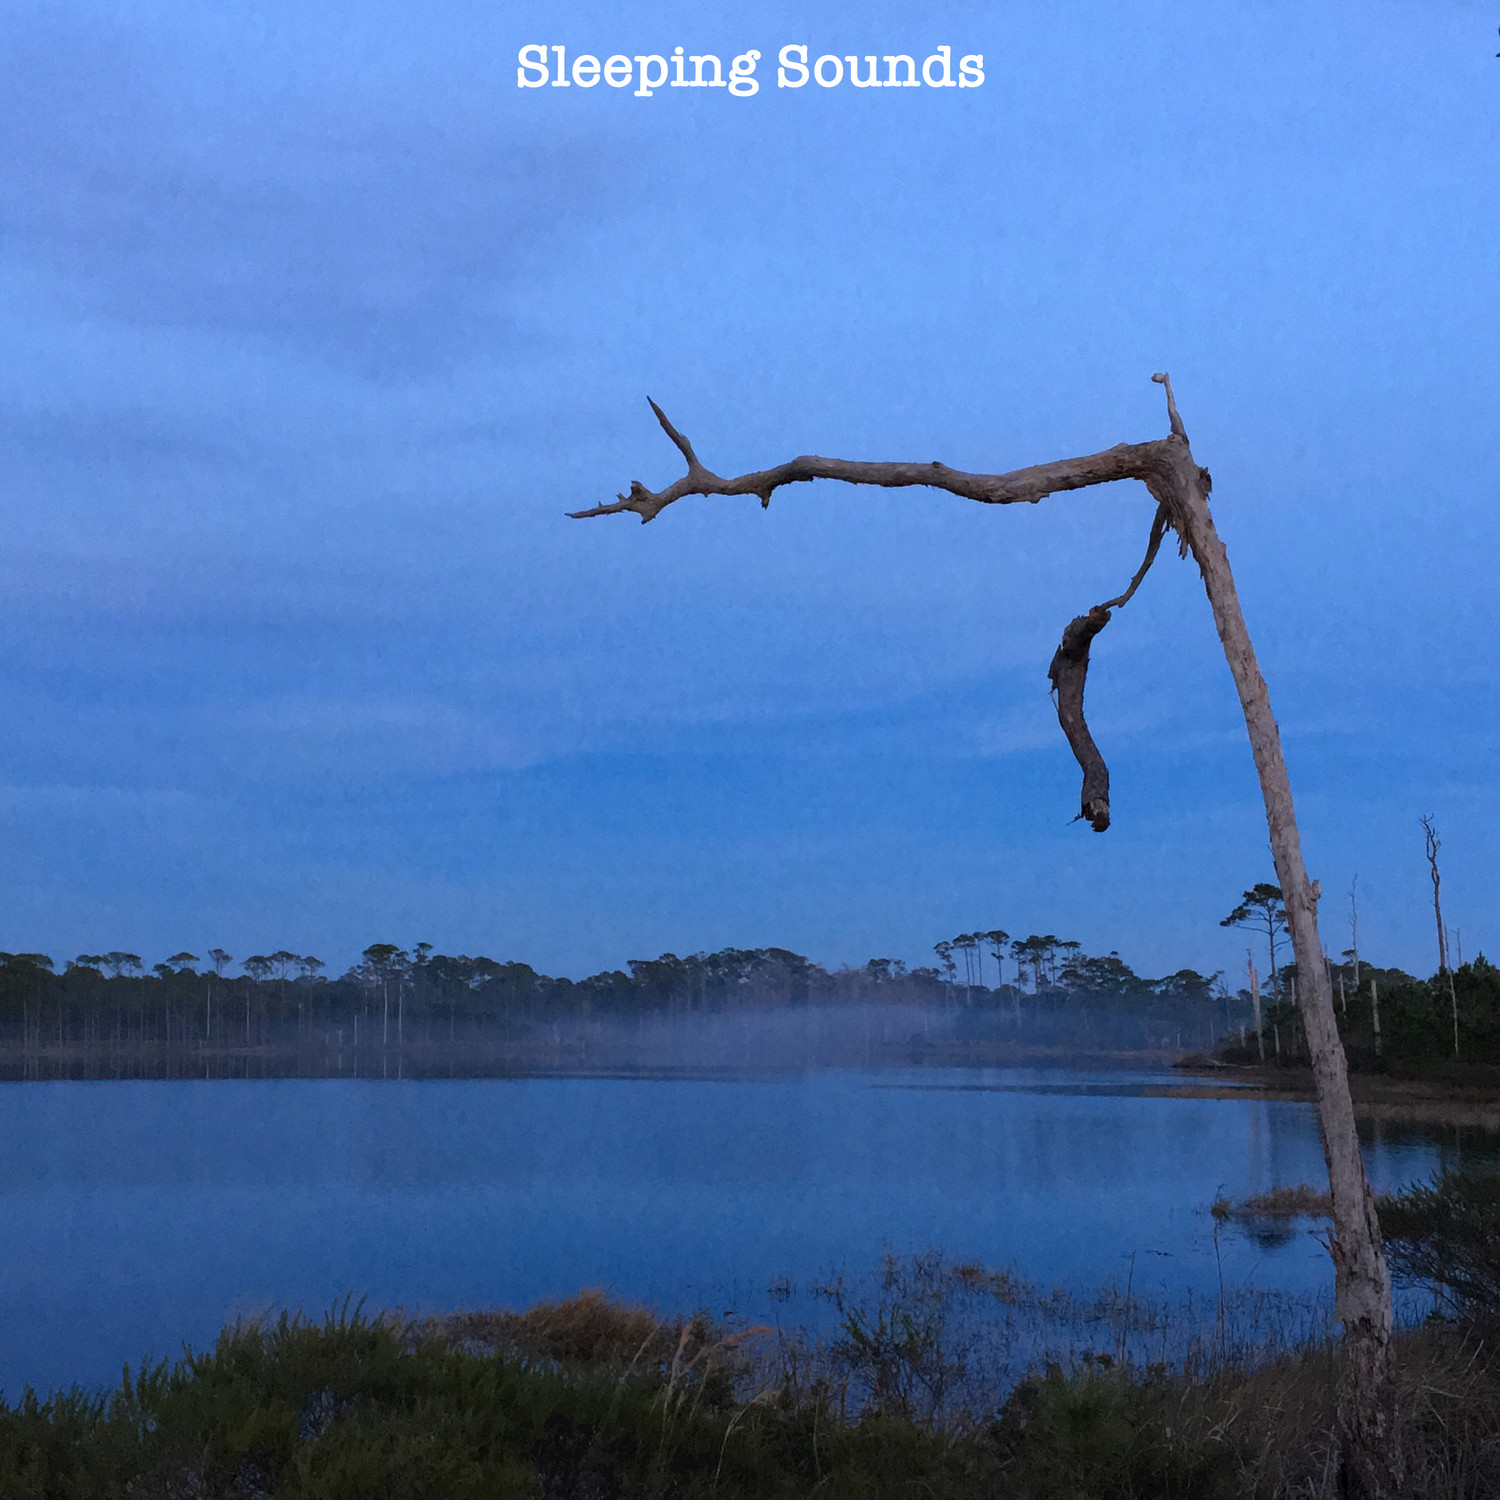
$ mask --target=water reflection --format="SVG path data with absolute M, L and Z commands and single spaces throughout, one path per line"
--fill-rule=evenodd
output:
M 1298 1295 L 1328 1290 L 1328 1257 L 1303 1220 L 1273 1235 L 1214 1234 L 1208 1203 L 1320 1177 L 1323 1161 L 1311 1106 L 1270 1101 L 1147 1097 L 1166 1075 L 964 1070 L 724 1079 L 539 1078 L 386 1084 L 337 1080 L 214 1083 L 26 1084 L 0 1092 L 0 1390 L 113 1380 L 122 1362 L 209 1340 L 226 1316 L 274 1305 L 321 1310 L 351 1290 L 376 1305 L 426 1309 L 535 1301 L 592 1285 L 671 1309 L 734 1309 L 748 1317 L 792 1314 L 769 1294 L 774 1277 L 797 1289 L 876 1266 L 885 1247 L 1012 1267 L 1031 1283 L 1084 1290 L 1131 1274 L 1141 1294 L 1215 1296 L 1219 1277 Z M 1393 1188 L 1482 1143 L 1456 1133 L 1372 1127 L 1366 1147 L 1376 1187 Z

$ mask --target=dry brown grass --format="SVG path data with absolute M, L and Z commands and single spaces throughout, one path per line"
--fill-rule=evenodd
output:
M 428 1320 L 420 1326 L 423 1333 L 476 1353 L 514 1355 L 587 1369 L 615 1367 L 659 1368 L 671 1359 L 679 1339 L 692 1323 L 660 1319 L 649 1308 L 612 1300 L 600 1289 L 587 1289 L 562 1301 L 538 1304 L 521 1313 L 506 1309 L 461 1312 Z
M 648 1376 L 662 1382 L 664 1402 L 678 1403 L 690 1392 L 697 1398 L 707 1383 L 725 1394 L 751 1370 L 744 1346 L 773 1333 L 762 1327 L 731 1331 L 713 1323 L 702 1313 L 686 1318 L 664 1318 L 645 1307 L 613 1300 L 601 1289 L 588 1289 L 562 1301 L 537 1304 L 521 1314 L 507 1309 L 455 1313 L 410 1325 L 417 1338 L 437 1338 L 451 1347 L 486 1356 L 497 1354 L 576 1370 Z
M 1407 1473 L 1406 1494 L 1416 1500 L 1471 1500 L 1500 1494 L 1500 1345 L 1493 1331 L 1437 1326 L 1404 1332 L 1395 1341 L 1396 1439 Z M 1254 1493 L 1289 1500 L 1331 1500 L 1340 1493 L 1335 1415 L 1338 1361 L 1332 1348 L 1308 1350 L 1251 1373 L 1230 1372 L 1201 1388 L 1202 1419 L 1237 1445 L 1255 1479 Z
M 1330 1217 L 1332 1212 L 1330 1195 L 1307 1184 L 1279 1186 L 1266 1193 L 1253 1195 L 1237 1203 L 1219 1196 L 1210 1207 L 1215 1219 L 1289 1217 Z

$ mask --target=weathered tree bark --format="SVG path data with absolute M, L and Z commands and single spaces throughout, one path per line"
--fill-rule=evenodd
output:
M 1318 886 L 1306 872 L 1279 731 L 1242 613 L 1224 546 L 1215 529 L 1208 503 L 1211 479 L 1192 454 L 1167 375 L 1153 376 L 1165 389 L 1171 433 L 1163 438 L 998 474 L 971 474 L 934 463 L 868 462 L 801 456 L 774 468 L 728 479 L 708 471 L 654 401 L 651 409 L 688 464 L 688 473 L 659 493 L 636 482 L 614 502 L 571 514 L 578 518 L 634 512 L 646 523 L 684 495 L 756 495 L 766 507 L 775 488 L 819 478 L 888 487 L 929 486 L 988 504 L 1036 503 L 1050 494 L 1126 478 L 1142 481 L 1158 504 L 1158 526 L 1171 526 L 1199 566 L 1217 629 L 1240 700 L 1263 797 L 1273 855 L 1300 975 L 1299 1001 L 1311 1057 L 1335 1223 L 1328 1243 L 1336 1274 L 1336 1313 L 1344 1328 L 1344 1383 L 1339 1407 L 1347 1493 L 1370 1500 L 1392 1500 L 1401 1493 L 1402 1463 L 1396 1451 L 1388 1351 L 1393 1319 L 1390 1281 L 1372 1197 L 1360 1154 L 1347 1072 L 1317 925 Z M 1082 719 L 1082 687 L 1089 644 L 1109 618 L 1109 606 L 1100 606 L 1070 624 L 1052 667 L 1065 729 L 1085 771 L 1083 813 L 1097 828 L 1108 825 L 1108 774 Z M 1153 545 L 1130 593 L 1155 556 Z

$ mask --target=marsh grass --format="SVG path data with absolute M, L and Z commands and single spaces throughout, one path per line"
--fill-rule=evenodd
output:
M 869 1412 L 950 1428 L 982 1423 L 1000 1409 L 1016 1386 L 1037 1370 L 1173 1369 L 1200 1380 L 1227 1366 L 1246 1370 L 1333 1336 L 1329 1310 L 1324 1300 L 1251 1287 L 1224 1286 L 1213 1300 L 1187 1293 L 1178 1299 L 1155 1298 L 1136 1289 L 1133 1266 L 1123 1286 L 1111 1280 L 1083 1295 L 1062 1287 L 1040 1288 L 1013 1273 L 929 1254 L 901 1257 L 887 1254 L 876 1274 L 852 1280 L 841 1277 L 806 1290 L 837 1313 L 837 1333 L 817 1339 L 799 1331 L 793 1338 L 760 1343 L 747 1353 L 765 1378 L 801 1381 L 799 1389 L 825 1391 L 842 1419 L 853 1419 Z M 776 1359 L 788 1360 L 784 1376 L 767 1370 Z
M 541 1500 L 625 1500 L 630 1497 L 1005 1497 L 1017 1500 L 1218 1500 L 1230 1497 L 1324 1497 L 1338 1493 L 1333 1415 L 1339 1348 L 1301 1309 L 1243 1301 L 1229 1308 L 1154 1308 L 1127 1285 L 1086 1297 L 1038 1291 L 1011 1274 L 934 1257 L 888 1258 L 868 1281 L 825 1286 L 839 1329 L 823 1339 L 768 1329 L 729 1329 L 705 1317 L 668 1319 L 592 1292 L 524 1312 L 488 1311 L 418 1319 L 342 1307 L 318 1322 L 287 1315 L 228 1327 L 211 1350 L 131 1373 L 109 1394 L 70 1393 L 0 1408 L 0 1494 L 8 1500 L 91 1500 L 95 1497 L 413 1497 L 536 1497 Z M 1481 1325 L 1433 1324 L 1403 1333 L 1396 1348 L 1401 1440 L 1413 1468 L 1412 1500 L 1500 1494 L 1500 1364 L 1493 1335 Z
M 1212 1204 L 1210 1210 L 1216 1220 L 1236 1219 L 1247 1220 L 1272 1218 L 1331 1217 L 1332 1207 L 1330 1194 L 1307 1184 L 1278 1186 L 1265 1193 L 1252 1195 L 1240 1201 L 1233 1201 L 1220 1196 Z

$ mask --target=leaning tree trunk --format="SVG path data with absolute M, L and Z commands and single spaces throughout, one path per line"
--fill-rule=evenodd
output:
M 1209 510 L 1210 475 L 1194 458 L 1166 375 L 1154 376 L 1165 388 L 1171 431 L 1165 438 L 993 475 L 958 471 L 938 462 L 865 462 L 804 455 L 767 470 L 725 479 L 702 466 L 691 445 L 652 401 L 657 420 L 687 462 L 687 473 L 657 493 L 636 482 L 614 502 L 571 514 L 577 518 L 632 512 L 646 523 L 686 495 L 756 496 L 766 508 L 776 488 L 822 478 L 885 487 L 931 486 L 986 504 L 1034 503 L 1060 491 L 1126 479 L 1144 482 L 1158 504 L 1145 559 L 1124 593 L 1070 622 L 1050 669 L 1060 721 L 1084 773 L 1081 817 L 1102 833 L 1110 822 L 1108 771 L 1083 719 L 1083 693 L 1091 643 L 1116 609 L 1127 603 L 1150 568 L 1167 526 L 1175 531 L 1200 568 L 1216 625 L 1240 699 L 1261 789 L 1301 985 L 1297 991 L 1313 1068 L 1320 1125 L 1330 1183 L 1334 1228 L 1329 1244 L 1336 1273 L 1336 1313 L 1344 1328 L 1344 1372 L 1338 1407 L 1347 1493 L 1365 1500 L 1395 1500 L 1402 1492 L 1402 1463 L 1395 1449 L 1389 1355 L 1393 1319 L 1391 1287 L 1375 1209 L 1360 1155 L 1345 1057 L 1337 1029 L 1317 921 L 1318 886 L 1306 873 L 1278 728 L 1238 600 L 1227 557 Z
M 1339 1406 L 1351 1488 L 1373 1498 L 1399 1495 L 1402 1478 L 1400 1456 L 1396 1452 L 1388 1351 L 1393 1319 L 1391 1286 L 1374 1201 L 1365 1173 L 1357 1135 L 1345 1055 L 1337 1029 L 1330 978 L 1323 960 L 1318 925 L 1319 883 L 1308 879 L 1279 730 L 1239 603 L 1224 544 L 1216 531 L 1207 501 L 1207 478 L 1192 460 L 1184 435 L 1173 488 L 1181 503 L 1187 543 L 1198 564 L 1243 711 L 1264 802 L 1278 882 L 1282 890 L 1300 983 L 1296 987 L 1314 1074 L 1321 1132 L 1330 1183 L 1335 1231 L 1328 1244 L 1336 1267 L 1336 1311 L 1344 1329 L 1346 1393 Z

